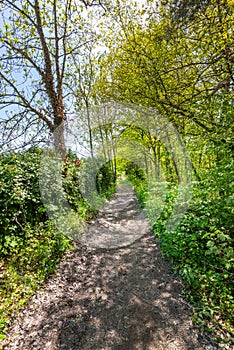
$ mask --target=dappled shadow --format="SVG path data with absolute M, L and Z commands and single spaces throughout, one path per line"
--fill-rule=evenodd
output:
M 113 255 L 112 253 L 107 253 L 92 263 L 92 276 L 84 275 L 85 280 L 84 288 L 73 294 L 72 305 L 67 306 L 66 301 L 60 301 L 59 314 L 50 306 L 49 313 L 63 320 L 58 329 L 58 349 L 64 350 L 75 349 L 127 349 L 131 350 L 140 349 L 213 349 L 206 344 L 204 339 L 198 339 L 199 335 L 192 325 L 189 315 L 189 310 L 181 295 L 181 286 L 170 267 L 163 260 L 158 249 L 156 240 L 148 235 L 129 248 L 121 249 Z M 76 265 L 72 266 L 72 261 L 70 267 L 76 270 Z
M 45 350 L 148 350 L 159 349 L 175 350 L 203 349 L 207 350 L 216 349 L 212 341 L 197 331 L 191 323 L 189 306 L 182 297 L 182 286 L 169 264 L 162 257 L 157 240 L 149 231 L 148 227 L 142 231 L 139 222 L 135 220 L 135 228 L 130 225 L 130 232 L 128 224 L 133 212 L 135 219 L 139 214 L 139 207 L 135 199 L 129 193 L 119 196 L 117 201 L 111 201 L 113 207 L 107 206 L 92 225 L 94 225 L 89 232 L 95 233 L 97 239 L 106 235 L 100 222 L 106 214 L 105 224 L 111 229 L 111 222 L 117 220 L 123 227 L 125 219 L 128 227 L 128 234 L 134 236 L 134 240 L 128 240 L 122 245 L 87 245 L 88 240 L 84 241 L 60 263 L 60 267 L 44 288 L 33 297 L 30 305 L 23 311 L 11 330 L 12 337 L 8 345 L 4 349 Z M 118 235 L 125 237 L 125 230 L 120 230 Z M 142 216 L 139 221 L 144 225 Z M 125 195 L 126 203 L 122 200 Z
M 82 238 L 82 243 L 90 247 L 106 249 L 114 249 L 130 245 L 145 234 L 150 231 L 148 222 L 146 221 L 144 213 L 140 209 L 139 203 L 137 200 L 135 192 L 131 186 L 127 184 L 118 187 L 115 196 L 110 200 L 91 224 L 87 225 L 85 233 Z

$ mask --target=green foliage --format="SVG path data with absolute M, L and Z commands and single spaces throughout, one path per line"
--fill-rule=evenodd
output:
M 90 91 L 90 82 L 95 81 L 91 101 L 114 101 L 131 103 L 152 108 L 175 126 L 182 137 L 191 159 L 194 172 L 199 183 L 194 186 L 193 198 L 188 210 L 179 226 L 168 232 L 166 226 L 175 205 L 179 190 L 176 162 L 173 156 L 174 142 L 169 148 L 155 136 L 131 125 L 122 134 L 122 150 L 129 159 L 136 159 L 136 163 L 122 160 L 118 164 L 119 176 L 123 173 L 133 185 L 159 239 L 164 255 L 175 265 L 185 284 L 187 296 L 194 306 L 194 316 L 198 324 L 214 331 L 222 337 L 233 332 L 231 326 L 233 319 L 233 237 L 233 147 L 233 38 L 232 31 L 234 19 L 231 0 L 195 1 L 192 8 L 183 0 L 173 0 L 168 3 L 161 2 L 161 10 L 156 19 L 151 4 L 145 14 L 147 21 L 137 23 L 133 8 L 127 8 L 132 17 L 128 19 L 123 9 L 114 7 L 114 15 L 123 26 L 120 33 L 110 31 L 108 57 L 104 53 L 99 61 L 100 78 L 87 77 L 88 70 L 75 68 L 73 63 L 79 55 L 83 43 L 90 42 L 88 33 L 80 15 L 82 11 L 71 11 L 73 23 L 79 23 L 78 27 L 70 26 L 70 19 L 64 24 L 65 8 L 59 6 L 57 14 L 61 14 L 59 25 L 62 42 L 70 45 L 62 45 L 57 51 L 56 38 L 46 40 L 51 60 L 51 67 L 59 62 L 59 55 L 64 57 L 66 85 L 72 89 L 80 84 L 80 94 L 88 96 L 85 91 L 85 83 Z M 6 283 L 2 284 L 3 310 L 1 317 L 2 331 L 11 311 L 21 305 L 46 276 L 54 270 L 57 262 L 70 243 L 66 237 L 55 230 L 42 203 L 38 183 L 40 150 L 20 154 L 0 155 L 0 222 L 1 232 L 0 243 L 1 253 L 0 272 Z M 4 25 L 0 33 L 0 39 L 3 45 L 6 69 L 0 73 L 3 79 L 2 94 L 3 104 L 7 107 L 13 103 L 23 107 L 17 116 L 4 123 L 12 136 L 16 128 L 20 128 L 23 110 L 31 124 L 30 115 L 38 115 L 52 130 L 53 126 L 47 116 L 64 109 L 55 99 L 51 107 L 51 91 L 48 86 L 64 84 L 59 74 L 59 69 L 52 69 L 56 76 L 54 85 L 49 79 L 54 75 L 44 71 L 44 50 L 34 26 L 27 25 L 28 17 L 21 12 L 12 12 L 17 6 L 13 3 L 7 2 L 3 7 Z M 59 190 L 58 205 L 51 209 L 58 213 L 61 203 L 68 201 L 75 216 L 85 220 L 94 212 L 89 203 L 110 198 L 115 189 L 116 174 L 114 161 L 104 164 L 97 174 L 95 184 L 100 196 L 90 196 L 91 201 L 85 199 L 80 188 L 79 169 L 73 162 L 77 158 L 69 151 L 69 161 L 65 169 L 64 178 L 53 181 L 53 168 L 50 173 L 49 189 Z M 113 116 L 107 112 L 108 122 L 99 120 L 97 141 L 102 143 L 105 160 L 118 153 L 114 146 L 121 130 L 113 128 Z M 43 17 L 43 27 L 51 31 L 55 25 L 52 20 L 45 22 L 53 5 L 50 1 Z M 26 9 L 31 17 L 35 18 L 35 9 L 28 1 Z M 18 70 L 20 66 L 24 67 L 22 76 L 25 84 L 20 84 Z M 84 182 L 84 188 L 88 192 L 91 181 L 88 177 Z M 153 164 L 157 176 L 149 183 Z M 137 165 L 137 160 L 143 160 L 145 172 Z M 165 184 L 160 177 L 160 166 L 165 175 Z M 126 139 L 132 142 L 133 147 L 126 148 Z M 143 145 L 136 151 L 134 141 Z M 87 160 L 81 165 L 88 168 L 90 164 Z M 90 178 L 96 172 L 91 166 Z M 145 147 L 149 152 L 148 159 L 144 153 Z M 32 39 L 36 45 L 27 46 Z M 46 87 L 38 91 L 39 84 Z M 77 47 L 77 37 L 82 40 Z M 74 215 L 68 219 L 73 223 Z M 25 89 L 26 82 L 30 88 Z M 144 114 L 145 122 L 149 121 Z M 105 141 L 108 145 L 105 152 Z M 93 39 L 93 29 L 90 33 Z M 109 28 L 109 19 L 106 13 Z
M 37 151 L 6 155 L 1 155 L 0 162 L 0 215 L 1 235 L 0 240 L 1 256 L 7 257 L 18 249 L 18 245 L 21 240 L 27 242 L 26 233 L 26 228 L 30 226 L 32 228 L 40 223 L 43 223 L 49 219 L 47 211 L 49 209 L 44 207 L 42 201 L 39 183 L 39 177 L 41 174 L 41 150 L 35 150 Z M 58 197 L 61 191 L 65 190 L 62 198 L 64 202 L 68 201 L 72 209 L 81 219 L 85 219 L 92 214 L 92 210 L 83 198 L 79 190 L 78 177 L 78 169 L 71 161 L 67 166 L 66 176 L 54 179 L 52 167 L 50 169 L 52 172 L 45 175 L 52 180 L 48 184 L 47 192 L 50 197 L 56 195 L 56 201 L 50 198 L 51 202 L 56 204 L 51 209 L 61 217 L 63 209 Z
M 0 338 L 3 339 L 12 313 L 20 308 L 49 275 L 54 271 L 59 261 L 63 256 L 66 250 L 72 248 L 72 241 L 68 237 L 73 236 L 71 231 L 69 235 L 60 223 L 59 228 L 49 219 L 47 211 L 42 202 L 39 181 L 41 174 L 41 160 L 42 152 L 38 149 L 33 149 L 22 153 L 6 154 L 0 154 L 0 225 L 1 229 L 0 244 L 0 297 L 2 301 L 2 306 L 0 314 Z M 53 181 L 53 168 L 47 176 L 51 176 L 51 181 L 47 183 L 47 189 L 51 196 L 59 191 L 63 194 L 70 205 L 72 210 L 65 224 L 77 231 L 81 234 L 83 220 L 91 216 L 95 212 L 82 196 L 79 187 L 79 163 L 73 155 L 69 154 L 69 159 L 66 165 L 66 170 L 58 181 Z M 110 187 L 102 186 L 102 195 L 108 197 L 110 193 Z M 60 209 L 60 203 L 56 196 L 54 212 Z
M 100 168 L 98 173 L 96 177 L 96 184 L 99 196 L 103 196 L 107 199 L 110 199 L 115 191 L 116 189 L 116 177 L 111 161 L 107 162 Z
M 138 198 L 142 207 L 144 206 L 148 195 L 147 191 L 147 187 L 146 176 L 144 170 L 141 168 L 135 163 L 131 161 L 124 159 L 119 158 L 117 161 L 118 176 L 120 177 L 122 176 L 128 180 L 134 188 L 136 190 Z
M 63 180 L 63 188 L 65 191 L 68 202 L 74 212 L 78 214 L 78 216 L 82 219 L 88 219 L 93 214 L 93 210 L 87 202 L 85 198 L 83 196 L 80 190 L 79 177 L 79 168 L 75 166 L 72 162 L 69 162 L 66 166 L 67 170 L 65 178 Z M 69 160 L 76 159 L 74 156 Z
M 137 194 L 138 199 L 142 208 L 144 207 L 146 202 L 148 198 L 148 194 L 147 189 L 146 191 L 147 186 L 146 182 L 143 181 L 137 178 L 132 178 L 130 181 L 131 184 L 134 188 Z
M 174 213 L 180 190 L 180 186 L 176 162 L 173 156 L 173 141 L 170 149 L 155 139 L 147 135 L 128 127 L 128 138 L 141 144 L 147 148 L 155 165 L 159 162 L 168 183 L 159 180 L 150 182 L 150 162 L 146 163 L 147 181 L 137 175 L 137 171 L 132 165 L 126 174 L 134 186 L 141 202 L 144 206 L 154 231 L 158 235 L 163 252 L 178 270 L 185 283 L 187 296 L 194 306 L 196 322 L 206 328 L 213 330 L 220 339 L 234 334 L 231 328 L 233 321 L 233 268 L 234 264 L 233 247 L 233 186 L 234 182 L 233 163 L 233 53 L 233 20 L 232 1 L 195 1 L 192 8 L 184 1 L 161 2 L 161 11 L 156 19 L 154 14 L 148 11 L 148 24 L 133 26 L 125 30 L 125 41 L 121 37 L 116 45 L 110 45 L 109 55 L 102 60 L 104 68 L 96 87 L 101 99 L 118 101 L 153 108 L 175 126 L 183 140 L 191 161 L 195 179 L 200 182 L 194 185 L 193 197 L 181 223 L 171 231 L 166 231 L 167 224 Z M 137 154 L 137 158 L 145 159 L 142 147 L 142 155 Z M 187 16 L 185 21 L 183 13 Z
M 143 181 L 147 180 L 146 179 L 145 174 L 142 168 L 141 168 L 135 163 L 128 161 L 125 168 L 125 173 L 129 180 L 132 181 L 136 180 L 137 179 Z
M 26 152 L 21 154 L 5 155 L 0 155 L 0 217 L 1 233 L 0 242 L 1 254 L 5 256 L 17 249 L 18 241 L 25 239 L 26 225 L 30 224 L 32 226 L 40 222 L 44 222 L 48 217 L 42 203 L 40 193 L 38 179 L 40 151 L 34 152 L 36 153 Z
M 232 158 L 229 147 L 225 145 L 214 148 L 211 143 L 203 154 L 204 160 L 212 155 L 211 167 L 200 167 L 199 175 L 204 180 L 194 183 L 193 194 L 189 207 L 180 224 L 171 231 L 166 230 L 167 223 L 173 211 L 178 192 L 178 185 L 171 183 L 165 184 L 161 182 L 148 183 L 144 181 L 134 182 L 136 191 L 140 199 L 145 198 L 142 202 L 154 232 L 159 238 L 160 244 L 165 257 L 172 263 L 184 282 L 186 296 L 194 308 L 194 319 L 196 323 L 208 331 L 215 332 L 218 342 L 228 342 L 234 334 L 233 324 L 234 298 L 233 272 L 234 262 L 234 250 L 233 197 L 232 193 L 234 176 Z M 214 161 L 216 167 L 212 166 Z
M 173 195 L 169 197 L 167 203 L 161 216 L 154 224 L 154 231 L 159 237 L 161 246 L 165 256 L 175 265 L 186 286 L 186 294 L 190 301 L 194 304 L 196 312 L 194 316 L 197 321 L 207 329 L 210 328 L 218 334 L 224 332 L 228 332 L 233 333 L 232 325 L 233 321 L 234 299 L 233 301 L 234 290 L 232 282 L 234 261 L 233 238 L 231 234 L 234 228 L 232 220 L 233 212 L 230 205 L 220 197 L 211 199 L 210 188 L 205 188 L 204 183 L 199 183 L 194 190 L 194 196 L 188 211 L 180 225 L 174 231 L 168 232 L 165 229 L 166 220 L 170 213 L 170 206 L 173 207 Z
M 10 318 L 13 312 L 19 309 L 45 280 L 55 269 L 59 261 L 63 256 L 66 250 L 72 247 L 71 240 L 58 231 L 52 223 L 46 222 L 38 224 L 32 228 L 29 223 L 25 228 L 24 237 L 18 237 L 13 249 L 8 248 L 8 257 L 4 259 L 1 256 L 0 265 L 0 296 L 1 300 L 0 323 L 0 331 L 2 340 L 5 336 L 4 334 L 10 322 Z

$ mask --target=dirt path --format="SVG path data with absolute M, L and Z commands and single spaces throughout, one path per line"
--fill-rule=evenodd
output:
M 89 225 L 80 245 L 61 262 L 56 274 L 47 284 L 43 290 L 36 293 L 29 304 L 15 321 L 9 332 L 8 344 L 4 345 L 5 350 L 107 350 L 183 350 L 206 350 L 217 349 L 210 338 L 201 334 L 193 327 L 190 317 L 190 308 L 182 296 L 182 286 L 169 265 L 162 257 L 157 241 L 149 230 L 148 224 L 139 209 L 139 205 L 132 189 L 127 186 L 121 186 L 115 196 L 100 213 L 94 222 Z

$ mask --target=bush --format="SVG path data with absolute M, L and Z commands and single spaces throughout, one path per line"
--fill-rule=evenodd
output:
M 12 313 L 25 303 L 29 297 L 54 270 L 67 249 L 72 248 L 72 241 L 56 228 L 54 223 L 50 221 L 49 217 L 42 201 L 39 183 L 39 178 L 42 172 L 41 167 L 41 161 L 42 151 L 38 149 L 33 149 L 22 153 L 0 154 L 0 225 L 1 229 L 0 244 L 0 297 L 2 301 L 2 307 L 0 315 L 0 339 L 5 338 L 4 334 L 8 320 Z M 79 188 L 78 173 L 79 169 L 71 160 L 67 165 L 67 172 L 62 181 L 63 188 L 58 188 L 61 193 L 65 190 L 66 199 L 69 203 L 74 213 L 77 213 L 78 223 L 92 214 L 92 210 L 83 198 Z M 57 183 L 52 184 L 57 191 Z M 82 229 L 78 228 L 79 234 Z M 60 187 L 62 183 L 58 181 Z
M 116 189 L 116 176 L 112 166 L 112 162 L 106 162 L 99 170 L 96 177 L 96 184 L 97 190 L 99 195 L 103 196 L 108 199 L 110 199 L 115 191 Z
M 200 183 L 194 189 L 194 195 L 188 210 L 179 226 L 173 231 L 167 232 L 165 228 L 167 219 L 170 214 L 170 206 L 173 207 L 173 194 L 169 195 L 163 212 L 158 220 L 153 223 L 154 232 L 159 237 L 162 250 L 165 256 L 172 262 L 182 278 L 186 286 L 186 293 L 189 300 L 194 304 L 196 312 L 194 316 L 198 323 L 202 325 L 207 329 L 217 331 L 217 334 L 228 332 L 233 335 L 232 325 L 234 320 L 233 315 L 234 305 L 233 301 L 234 289 L 233 284 L 229 282 L 233 279 L 233 264 L 234 260 L 233 241 L 231 234 L 234 230 L 232 219 L 232 210 L 230 205 L 220 197 L 213 197 L 211 200 L 211 194 L 209 190 L 205 190 L 204 184 Z
M 41 152 L 37 150 L 35 153 L 27 152 L 21 154 L 3 155 L 0 156 L 0 223 L 1 227 L 0 248 L 2 256 L 6 256 L 14 250 L 20 240 L 24 241 L 26 232 L 26 226 L 31 225 L 31 228 L 38 223 L 48 221 L 48 216 L 41 200 L 38 179 L 40 156 Z
M 0 340 L 4 339 L 6 330 L 11 314 L 26 303 L 28 299 L 34 292 L 55 269 L 59 261 L 63 256 L 65 251 L 72 247 L 72 241 L 57 231 L 54 225 L 47 221 L 47 222 L 39 224 L 32 229 L 29 224 L 25 226 L 24 237 L 17 237 L 17 244 L 8 253 L 7 260 L 0 259 L 0 297 L 1 301 L 0 322 Z
M 218 341 L 229 341 L 234 334 L 233 324 L 234 306 L 234 291 L 233 280 L 234 252 L 233 248 L 234 244 L 233 203 L 233 199 L 230 189 L 232 173 L 229 165 L 225 164 L 225 167 L 217 168 L 205 176 L 203 181 L 193 185 L 193 197 L 190 202 L 189 207 L 180 224 L 172 231 L 166 231 L 167 223 L 173 211 L 174 204 L 178 194 L 178 188 L 176 184 L 168 183 L 165 188 L 163 183 L 148 184 L 144 181 L 133 180 L 133 184 L 149 219 L 154 232 L 158 238 L 164 255 L 172 264 L 183 280 L 185 288 L 185 294 L 194 307 L 194 320 L 202 327 L 215 333 Z

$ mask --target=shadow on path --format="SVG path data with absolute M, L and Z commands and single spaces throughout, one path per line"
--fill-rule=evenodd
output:
M 32 350 L 92 350 L 158 350 L 163 349 L 172 350 L 206 350 L 217 349 L 212 341 L 197 331 L 191 322 L 189 305 L 185 302 L 182 296 L 182 286 L 170 266 L 162 257 L 157 240 L 152 235 L 146 227 L 145 231 L 141 231 L 144 225 L 139 227 L 136 222 L 135 227 L 131 233 L 134 239 L 123 243 L 118 248 L 117 237 L 113 239 L 106 250 L 100 243 L 102 237 L 109 238 L 108 223 L 114 222 L 128 225 L 130 220 L 139 214 L 139 207 L 136 198 L 127 205 L 123 198 L 124 192 L 123 187 L 117 195 L 100 214 L 96 221 L 92 223 L 87 231 L 88 240 L 83 239 L 84 243 L 94 243 L 87 246 L 81 244 L 62 261 L 56 275 L 49 281 L 44 290 L 40 291 L 32 298 L 31 302 L 15 322 L 10 333 L 9 343 L 3 349 Z M 95 235 L 99 237 L 99 243 L 95 245 Z M 102 219 L 107 226 L 103 233 Z M 125 229 L 122 229 L 120 235 L 124 235 Z

